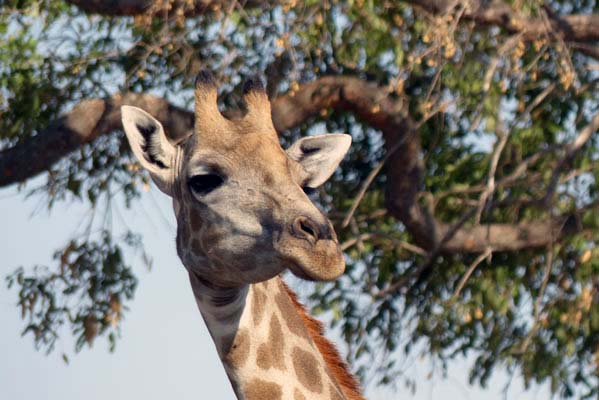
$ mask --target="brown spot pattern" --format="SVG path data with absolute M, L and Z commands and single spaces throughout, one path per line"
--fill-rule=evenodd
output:
M 294 391 L 294 400 L 306 400 L 306 398 L 301 392 L 299 389 L 295 388 Z
M 316 359 L 312 354 L 297 347 L 294 347 L 292 354 L 293 363 L 296 375 L 300 383 L 301 383 L 312 392 L 321 393 L 323 389 L 322 379 L 318 367 L 318 363 Z
M 257 325 L 260 323 L 264 314 L 266 300 L 266 296 L 261 289 L 259 289 L 256 284 L 253 288 L 254 292 L 253 300 L 252 305 L 252 313 L 254 324 Z
M 267 186 L 273 186 L 274 184 L 274 180 L 273 176 L 269 173 L 266 173 L 264 176 L 264 184 Z
M 235 339 L 236 334 L 227 334 L 229 335 L 222 336 L 220 340 L 220 348 L 222 353 L 226 355 L 228 354 Z
M 273 315 L 270 322 L 270 328 L 268 340 L 266 343 L 260 345 L 257 351 L 257 359 L 256 361 L 258 366 L 263 369 L 268 369 L 272 367 L 281 370 L 285 369 L 284 359 L 283 355 L 284 349 L 284 338 L 280 323 L 276 315 Z
M 225 361 L 232 366 L 239 368 L 244 365 L 247 360 L 249 356 L 250 348 L 250 339 L 249 334 L 246 329 L 241 329 L 237 334 L 231 345 L 225 358 Z M 227 351 L 227 349 L 225 348 L 222 350 Z
M 189 238 L 188 228 L 188 224 L 186 223 L 182 220 L 178 220 L 177 222 L 178 226 L 177 233 L 177 245 L 182 248 L 187 247 L 187 245 Z
M 272 382 L 268 382 L 263 380 L 258 379 L 254 379 L 249 383 L 245 386 L 245 400 L 280 400 L 282 397 L 282 390 L 280 385 Z
M 305 309 L 297 299 L 295 293 L 288 288 L 281 280 L 279 285 L 282 286 L 289 299 L 293 304 L 296 311 L 303 321 L 310 335 L 323 358 L 328 370 L 332 373 L 332 380 L 338 384 L 344 395 L 347 400 L 365 400 L 361 394 L 358 383 L 348 370 L 347 366 L 333 345 L 323 336 L 324 330 L 321 323 L 307 314 Z
M 285 296 L 283 292 L 279 292 L 275 297 L 275 300 L 281 312 L 281 314 L 287 325 L 290 331 L 297 336 L 302 337 L 308 340 L 312 340 L 301 318 L 294 307 L 289 298 Z
M 191 243 L 191 246 L 193 253 L 199 256 L 199 255 L 203 254 L 203 253 L 200 241 L 196 238 L 194 238 Z
M 192 230 L 195 232 L 199 231 L 202 225 L 202 222 L 199 215 L 195 210 L 191 209 L 189 215 L 190 222 Z

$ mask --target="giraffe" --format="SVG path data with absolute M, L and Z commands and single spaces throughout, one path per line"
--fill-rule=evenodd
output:
M 350 373 L 333 345 L 323 337 L 323 325 L 310 316 L 279 276 L 287 269 L 300 278 L 312 281 L 334 280 L 344 272 L 345 262 L 331 223 L 310 200 L 306 192 L 323 184 L 335 170 L 351 145 L 351 136 L 343 134 L 330 134 L 301 138 L 285 151 L 281 146 L 272 121 L 270 104 L 260 79 L 250 79 L 244 85 L 243 94 L 247 111 L 241 119 L 229 120 L 219 112 L 217 104 L 217 86 L 209 72 L 201 71 L 195 81 L 195 130 L 182 143 L 170 144 L 159 121 L 139 108 L 125 105 L 121 109 L 123 126 L 133 153 L 160 190 L 172 197 L 177 224 L 176 246 L 178 254 L 189 275 L 192 291 L 237 398 L 248 400 L 363 400 L 356 380 Z

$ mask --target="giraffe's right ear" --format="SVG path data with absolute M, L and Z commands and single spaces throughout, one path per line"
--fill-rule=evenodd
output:
M 168 141 L 161 123 L 145 111 L 133 106 L 122 106 L 121 111 L 122 121 L 125 132 L 132 150 L 134 154 L 143 167 L 148 170 L 153 180 L 161 191 L 171 196 L 174 179 L 174 168 L 176 153 L 175 146 Z

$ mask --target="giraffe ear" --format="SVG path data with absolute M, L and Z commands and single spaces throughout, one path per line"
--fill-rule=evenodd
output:
M 326 134 L 322 135 L 312 136 L 302 138 L 297 141 L 286 150 L 290 158 L 298 162 L 308 174 L 308 178 L 304 183 L 305 186 L 315 188 L 321 185 L 332 175 L 347 152 L 351 144 L 351 136 L 346 134 Z
M 170 195 L 172 191 L 172 187 L 174 180 L 174 164 L 176 153 L 175 146 L 170 143 L 167 139 L 162 126 L 159 121 L 146 112 L 137 107 L 129 106 L 122 106 L 121 111 L 122 121 L 125 132 L 133 153 L 144 168 L 149 171 L 150 175 L 160 190 Z

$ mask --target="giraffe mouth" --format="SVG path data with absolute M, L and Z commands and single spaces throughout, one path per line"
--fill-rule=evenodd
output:
M 322 224 L 317 226 L 307 218 L 298 218 L 290 228 L 283 231 L 281 236 L 275 243 L 274 247 L 282 266 L 286 267 L 292 274 L 301 279 L 309 281 L 330 281 L 339 277 L 345 271 L 345 263 L 344 256 L 333 232 L 332 227 L 322 228 Z M 318 230 L 331 233 L 325 236 Z M 301 226 L 302 222 L 307 227 L 297 226 L 298 221 Z
M 304 269 L 296 263 L 294 262 L 289 262 L 288 264 L 288 268 L 291 273 L 298 278 L 304 280 L 313 282 L 318 280 L 311 276 L 306 273 Z
M 320 251 L 308 251 L 286 257 L 285 263 L 290 272 L 298 278 L 308 281 L 329 281 L 337 278 L 345 271 L 345 264 L 343 254 L 337 246 L 335 246 L 335 251 L 326 252 Z

